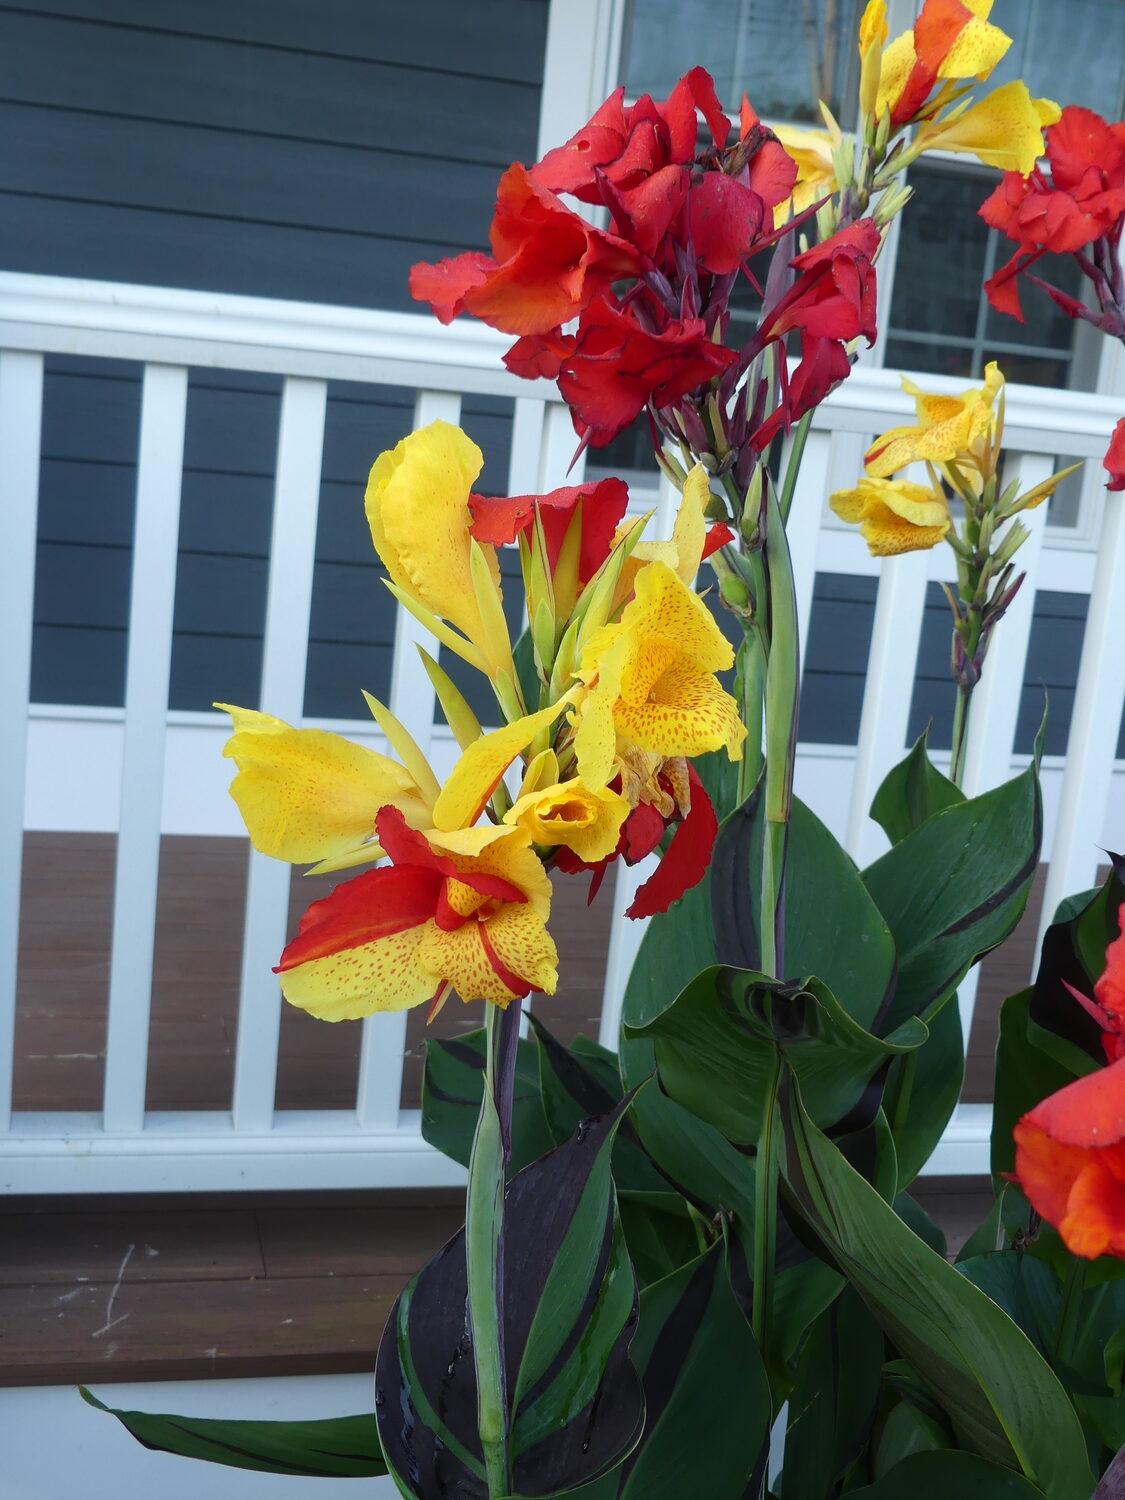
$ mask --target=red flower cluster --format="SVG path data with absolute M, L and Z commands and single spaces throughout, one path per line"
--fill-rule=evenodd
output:
M 1018 243 L 1016 253 L 985 284 L 992 306 L 1023 321 L 1017 278 L 1022 274 L 1049 294 L 1071 317 L 1083 317 L 1117 337 L 1125 336 L 1121 272 L 1117 257 L 1125 215 L 1125 121 L 1110 125 L 1090 109 L 1070 105 L 1045 133 L 1047 169 L 1039 165 L 1027 178 L 1009 171 L 980 209 L 981 218 Z M 1073 255 L 1098 294 L 1099 311 L 1093 310 L 1028 271 L 1047 252 Z
M 861 335 L 874 340 L 874 256 L 880 237 L 871 220 L 859 221 L 789 263 L 767 282 L 767 304 L 756 333 L 743 347 L 728 347 L 731 294 L 740 273 L 754 281 L 747 262 L 785 233 L 774 228 L 774 210 L 791 195 L 798 166 L 744 100 L 736 140 L 708 73 L 695 67 L 661 103 L 646 95 L 628 107 L 619 88 L 580 131 L 529 169 L 515 163 L 501 180 L 490 237 L 492 255 L 473 252 L 412 270 L 411 291 L 446 322 L 464 310 L 517 337 L 504 362 L 520 376 L 556 378 L 584 443 L 603 446 L 647 408 L 655 415 L 674 407 L 694 422 L 702 396 L 714 389 L 724 406 L 757 354 L 796 331 L 802 336 L 802 362 L 774 410 L 760 400 L 739 401 L 724 437 L 729 448 L 756 452 L 846 375 L 850 365 L 842 343 Z M 608 209 L 611 230 L 596 230 L 561 201 L 561 192 Z M 710 132 L 710 146 L 697 153 L 698 114 Z
M 1125 934 L 1123 930 L 1106 951 L 1106 970 L 1096 983 L 1092 1000 L 1071 989 L 1071 993 L 1102 1026 L 1107 1065 L 1054 1093 L 1026 1114 L 1015 1127 L 1016 1155 L 1015 1176 L 1035 1210 L 1057 1228 L 1071 1252 L 1091 1259 L 1106 1253 L 1125 1258 Z M 1119 910 L 1119 926 L 1125 929 L 1125 902 Z

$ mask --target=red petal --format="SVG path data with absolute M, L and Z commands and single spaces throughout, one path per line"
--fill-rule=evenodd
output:
M 717 522 L 711 526 L 707 534 L 700 560 L 705 560 L 722 547 L 729 544 L 735 540 L 735 533 L 725 522 Z
M 679 824 L 655 872 L 640 888 L 626 915 L 632 918 L 641 918 L 665 911 L 672 902 L 702 879 L 708 867 L 718 828 L 718 821 L 709 798 L 697 774 L 689 763 L 688 772 L 691 788 L 691 804 L 688 814 Z
M 491 257 L 481 252 L 467 252 L 456 257 L 445 259 L 436 264 L 420 262 L 412 266 L 409 277 L 409 290 L 413 298 L 429 302 L 433 312 L 446 325 L 464 309 L 466 294 L 483 285 L 489 273 L 497 266 Z
M 666 826 L 664 819 L 651 803 L 640 803 L 628 817 L 623 827 L 623 839 L 622 852 L 627 864 L 635 864 L 652 852 L 663 837 Z
M 311 904 L 300 921 L 297 937 L 284 949 L 277 972 L 420 925 L 434 915 L 442 880 L 438 872 L 413 864 L 400 867 L 384 867 L 364 873 L 337 886 L 329 896 Z
M 451 857 L 435 854 L 423 834 L 408 827 L 402 813 L 389 804 L 378 811 L 375 821 L 379 841 L 397 868 L 417 866 L 434 871 L 442 877 L 457 880 L 483 895 L 522 904 L 527 898 L 520 888 L 498 876 L 459 868 Z
M 528 379 L 545 378 L 553 380 L 557 377 L 562 360 L 573 350 L 575 341 L 573 336 L 549 332 L 541 335 L 529 335 L 519 339 L 503 356 L 504 365 L 513 373 L 522 378 Z
M 1106 488 L 1115 491 L 1125 490 L 1125 417 L 1116 424 L 1103 464 L 1111 476 Z
M 1125 1060 L 1097 1070 L 1076 1080 L 1039 1103 L 1023 1118 L 1061 1144 L 1086 1147 L 1107 1147 L 1125 1139 Z
M 691 241 L 701 267 L 720 276 L 735 270 L 752 252 L 754 243 L 766 221 L 766 206 L 761 197 L 750 188 L 723 173 L 708 173 L 691 190 L 688 201 L 688 219 Z M 772 218 L 767 227 L 772 230 Z

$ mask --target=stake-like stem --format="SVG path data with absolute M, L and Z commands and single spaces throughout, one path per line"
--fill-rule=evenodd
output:
M 470 1159 L 466 1212 L 466 1243 L 468 1298 L 478 1396 L 478 1421 L 490 1500 L 510 1494 L 508 1447 L 508 1410 L 504 1349 L 503 1219 L 505 1182 L 511 1147 L 512 1093 L 521 1001 L 515 1000 L 506 1010 L 487 1005 L 485 1087 Z

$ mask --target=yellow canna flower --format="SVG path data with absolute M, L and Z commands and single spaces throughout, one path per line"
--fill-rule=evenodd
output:
M 379 857 L 381 851 L 374 841 L 373 816 L 382 805 L 398 807 L 411 828 L 428 827 L 438 785 L 432 776 L 425 788 L 397 761 L 328 731 L 296 728 L 272 716 L 232 705 L 215 704 L 232 717 L 234 733 L 222 751 L 239 767 L 230 789 L 256 850 L 298 865 L 356 855 L 362 863 Z
M 863 478 L 855 489 L 837 491 L 830 498 L 831 509 L 845 521 L 857 523 L 872 555 L 886 556 L 931 548 L 943 539 L 953 524 L 943 491 L 902 479 L 896 480 Z
M 518 798 L 504 818 L 505 823 L 524 828 L 534 843 L 547 846 L 566 846 L 585 862 L 595 863 L 613 854 L 618 844 L 622 825 L 632 809 L 631 801 L 605 785 L 591 792 L 578 777 L 565 782 L 530 792 Z
M 478 543 L 468 534 L 472 519 L 468 503 L 469 491 L 484 462 L 480 450 L 459 428 L 438 420 L 414 432 L 376 460 L 369 477 L 364 503 L 374 545 L 390 576 L 392 591 L 425 622 L 439 639 L 490 676 L 512 673 L 511 650 L 502 608 L 496 548 Z M 440 626 L 444 620 L 456 629 Z
M 592 790 L 606 785 L 612 777 L 618 740 L 662 756 L 694 756 L 724 746 L 732 760 L 739 758 L 745 733 L 734 699 L 722 689 L 713 674 L 733 665 L 733 651 L 703 602 L 665 562 L 652 561 L 637 572 L 634 594 L 617 623 L 601 627 L 583 650 L 578 676 L 588 689 L 579 702 L 575 745 L 581 779 Z
M 1025 83 L 1016 80 L 999 87 L 969 106 L 954 110 L 943 117 L 924 122 L 918 128 L 909 153 L 913 157 L 925 150 L 938 149 L 972 155 L 985 164 L 1026 176 L 1030 174 L 1043 150 L 1042 129 L 1060 119 L 1061 108 L 1051 100 L 1031 97 Z
M 868 0 L 860 23 L 859 46 L 861 65 L 859 92 L 859 100 L 861 117 L 872 118 L 876 117 L 881 71 L 882 50 L 885 46 L 888 33 L 887 10 L 885 0 Z
M 838 185 L 835 156 L 841 140 L 839 129 L 803 129 L 779 124 L 773 128 L 789 156 L 798 164 L 798 174 L 792 196 L 774 207 L 774 227 L 784 224 L 791 215 L 799 214 L 815 202 L 836 191 Z
M 616 590 L 616 603 L 623 604 L 633 592 L 637 575 L 641 568 L 655 561 L 662 562 L 672 569 L 687 586 L 692 586 L 698 573 L 707 538 L 706 509 L 711 497 L 709 477 L 702 464 L 696 464 L 688 474 L 684 484 L 671 540 L 639 541 L 622 564 Z M 615 543 L 627 533 L 632 523 L 626 523 L 618 530 Z
M 982 469 L 993 455 L 993 439 L 999 419 L 1000 401 L 1005 379 L 994 360 L 986 366 L 984 386 L 966 390 L 959 396 L 926 392 L 904 376 L 903 389 L 914 396 L 918 420 L 915 425 L 893 428 L 878 438 L 865 455 L 865 466 L 868 477 L 883 478 L 913 462 L 927 461 L 936 465 L 944 465 L 959 460 Z

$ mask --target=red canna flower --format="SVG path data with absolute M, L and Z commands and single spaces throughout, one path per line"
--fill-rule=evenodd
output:
M 627 485 L 619 478 L 608 478 L 600 481 L 560 488 L 541 496 L 531 495 L 496 498 L 470 494 L 469 505 L 473 518 L 469 531 L 478 542 L 500 545 L 513 543 L 519 533 L 532 525 L 535 512 L 538 507 L 547 548 L 548 564 L 553 574 L 569 526 L 580 502 L 582 530 L 578 569 L 579 583 L 587 583 L 609 554 L 616 529 L 624 514 L 628 503 Z
M 764 316 L 759 335 L 762 344 L 779 338 L 797 328 L 814 337 L 844 341 L 862 334 L 871 345 L 875 338 L 876 286 L 873 258 L 880 242 L 880 231 L 871 218 L 863 218 L 844 228 L 789 262 L 800 273 L 790 290 Z
M 697 110 L 703 113 L 717 150 L 724 144 L 730 127 L 709 75 L 699 66 L 682 77 L 666 100 L 658 104 L 645 94 L 629 107 L 624 106 L 624 87 L 619 87 L 569 141 L 547 153 L 532 170 L 537 180 L 554 192 L 568 192 L 586 202 L 602 203 L 602 179 L 623 193 L 639 188 L 646 180 L 670 167 L 684 167 L 696 156 Z
M 1119 934 L 1106 949 L 1106 968 L 1095 984 L 1093 1000 L 1066 984 L 1068 991 L 1101 1026 L 1108 1065 L 1079 1079 L 1045 1099 L 1018 1121 L 1014 1133 L 1017 1150 L 1014 1174 L 1035 1210 L 1057 1228 L 1073 1254 L 1093 1258 L 1106 1253 L 1125 1258 L 1125 902 L 1118 912 Z
M 604 445 L 631 423 L 650 401 L 656 407 L 667 406 L 711 379 L 738 358 L 736 352 L 712 341 L 702 319 L 667 320 L 661 332 L 646 332 L 630 314 L 599 296 L 581 318 L 573 352 L 561 360 L 558 388 L 572 410 L 576 427 L 595 447 Z
M 518 335 L 554 333 L 618 277 L 637 274 L 640 266 L 636 250 L 617 237 L 594 228 L 573 212 L 517 162 L 501 178 L 490 234 L 492 256 L 473 251 L 433 264 L 420 262 L 411 269 L 410 290 L 415 299 L 427 301 L 441 321 L 447 323 L 464 310 L 497 328 Z
M 792 376 L 788 378 L 781 404 L 751 435 L 751 444 L 756 451 L 762 452 L 784 426 L 786 430 L 808 411 L 816 407 L 851 371 L 851 360 L 842 343 L 834 339 L 821 338 L 801 333 L 801 359 Z
M 1120 237 L 1120 221 L 1125 211 L 1125 122 L 1111 125 L 1090 109 L 1069 105 L 1045 133 L 1049 175 L 1038 166 L 1027 178 L 1009 171 L 978 211 L 985 222 L 1018 243 L 1016 253 L 984 285 L 992 306 L 1022 321 L 1017 278 L 1046 253 L 1073 254 L 1105 236 Z M 1033 277 L 1073 318 L 1087 313 L 1083 304 Z
M 1121 418 L 1115 426 L 1107 452 L 1103 460 L 1103 465 L 1111 476 L 1106 488 L 1115 491 L 1125 490 L 1125 418 Z
M 1106 1253 L 1125 1258 L 1125 1058 L 1081 1078 L 1041 1102 L 1017 1123 L 1014 1133 L 1017 1149 L 1014 1175 L 1036 1211 L 1056 1227 L 1073 1254 L 1093 1258 Z

